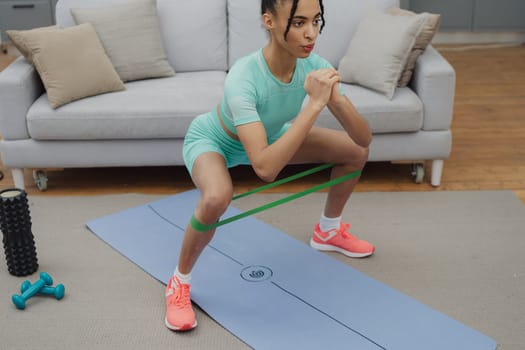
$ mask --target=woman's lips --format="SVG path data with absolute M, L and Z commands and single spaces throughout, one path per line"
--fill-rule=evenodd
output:
M 314 49 L 314 45 L 312 43 L 311 45 L 307 45 L 303 46 L 303 48 L 306 52 L 310 52 Z

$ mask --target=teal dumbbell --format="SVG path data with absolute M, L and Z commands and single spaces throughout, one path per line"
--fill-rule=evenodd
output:
M 49 295 L 53 296 L 58 300 L 62 299 L 64 296 L 65 292 L 65 288 L 63 284 L 59 284 L 54 287 L 52 286 L 43 286 L 38 292 L 38 294 Z M 31 281 L 26 280 L 22 284 L 20 289 L 22 294 L 32 286 L 30 282 Z
M 32 297 L 36 294 L 45 286 L 49 286 L 53 284 L 53 281 L 50 275 L 44 272 L 40 272 L 40 279 L 32 285 L 20 295 L 16 295 L 16 294 L 12 296 L 12 301 L 18 309 L 25 309 L 26 304 L 25 304 L 28 299 Z

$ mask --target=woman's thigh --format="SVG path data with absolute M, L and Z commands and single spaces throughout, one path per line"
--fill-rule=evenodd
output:
M 213 194 L 223 197 L 221 196 L 231 197 L 233 190 L 232 180 L 226 164 L 224 156 L 215 152 L 206 152 L 199 155 L 195 160 L 192 171 L 192 179 L 197 188 L 204 194 Z
M 368 148 L 365 148 L 355 143 L 346 132 L 332 129 L 313 126 L 299 150 L 294 156 L 291 161 L 292 164 L 311 163 L 326 163 L 345 164 L 352 165 L 358 168 L 362 167 L 368 157 Z

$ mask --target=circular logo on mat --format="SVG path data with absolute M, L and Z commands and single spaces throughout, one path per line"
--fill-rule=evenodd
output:
M 266 280 L 270 278 L 273 274 L 272 270 L 265 266 L 257 265 L 254 265 L 243 268 L 241 272 L 241 277 L 245 280 L 251 282 L 261 282 Z

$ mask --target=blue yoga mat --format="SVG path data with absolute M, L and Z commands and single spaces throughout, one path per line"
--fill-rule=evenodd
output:
M 461 349 L 496 350 L 495 340 L 377 281 L 325 254 L 315 250 L 252 216 L 218 228 L 212 242 L 205 248 L 192 273 L 192 299 L 211 317 L 251 347 L 258 349 L 316 349 L 320 348 L 426 350 Z M 155 278 L 166 285 L 176 264 L 184 230 L 199 198 L 199 191 L 192 190 L 90 221 L 86 224 L 92 232 Z M 224 217 L 239 214 L 239 210 L 231 205 Z

